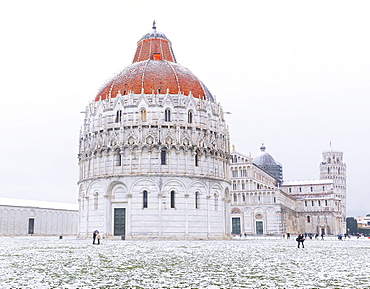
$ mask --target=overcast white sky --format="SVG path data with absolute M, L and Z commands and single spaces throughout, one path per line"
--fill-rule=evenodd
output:
M 1 94 L 0 117 L 1 140 L 0 169 L 1 184 L 0 197 L 6 197 L 77 203 L 78 164 L 77 159 L 79 129 L 83 119 L 80 113 L 93 98 L 105 80 L 131 63 L 139 38 L 152 29 L 152 20 L 156 20 L 158 30 L 165 33 L 172 42 L 175 55 L 179 63 L 188 68 L 204 82 L 224 108 L 233 114 L 227 115 L 232 142 L 239 152 L 256 156 L 263 140 L 269 153 L 284 166 L 284 180 L 301 180 L 318 179 L 323 150 L 330 150 L 330 140 L 333 149 L 343 151 L 347 169 L 347 212 L 349 216 L 359 216 L 370 213 L 370 190 L 368 186 L 370 171 L 370 36 L 370 1 L 223 1 L 219 4 L 215 1 L 77 1 L 36 1 L 3 1 L 0 5 L 0 84 Z

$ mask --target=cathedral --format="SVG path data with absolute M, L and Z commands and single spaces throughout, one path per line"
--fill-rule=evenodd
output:
M 153 238 L 160 239 L 229 239 L 234 234 L 275 234 L 305 232 L 335 234 L 342 231 L 345 214 L 345 167 L 341 152 L 324 153 L 320 171 L 320 180 L 309 183 L 284 182 L 282 167 L 261 146 L 261 153 L 254 158 L 245 156 L 230 148 L 230 138 L 222 107 L 204 84 L 188 69 L 177 63 L 170 40 L 161 32 L 157 31 L 154 21 L 153 28 L 138 41 L 132 63 L 105 83 L 84 112 L 85 118 L 80 132 L 78 160 L 79 164 L 79 218 L 78 237 L 87 238 L 96 229 L 106 238 L 127 239 Z

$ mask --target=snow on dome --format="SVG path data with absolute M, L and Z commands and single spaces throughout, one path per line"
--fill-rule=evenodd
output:
M 155 21 L 153 24 L 153 31 L 146 34 L 139 40 L 132 65 L 128 66 L 105 83 L 99 91 L 95 98 L 95 101 L 116 97 L 119 92 L 122 96 L 130 93 L 137 94 L 145 93 L 146 94 L 176 94 L 191 95 L 196 98 L 208 100 L 214 102 L 214 98 L 208 89 L 189 69 L 177 64 L 172 48 L 171 43 L 163 33 L 156 31 Z

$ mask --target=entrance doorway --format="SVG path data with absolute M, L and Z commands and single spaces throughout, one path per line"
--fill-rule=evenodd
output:
M 127 209 L 123 208 L 115 208 L 114 211 L 114 236 L 125 236 L 125 215 L 126 217 L 125 210 Z
M 256 221 L 256 234 L 258 235 L 262 235 L 263 233 L 263 221 Z
M 34 218 L 29 218 L 28 227 L 28 234 L 34 234 Z
M 232 218 L 232 234 L 240 234 L 241 230 L 240 225 L 240 218 L 238 217 L 234 218 Z

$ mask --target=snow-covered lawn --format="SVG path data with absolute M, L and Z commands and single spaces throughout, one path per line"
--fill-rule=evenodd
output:
M 244 239 L 229 241 L 117 241 L 103 240 L 101 245 L 92 245 L 90 240 L 77 240 L 73 238 L 43 237 L 0 237 L 0 288 L 370 288 L 370 239 L 354 239 L 339 241 L 333 238 L 324 241 L 316 240 L 306 240 L 304 249 L 297 249 L 295 238 L 289 240 L 268 238 L 262 239 Z

